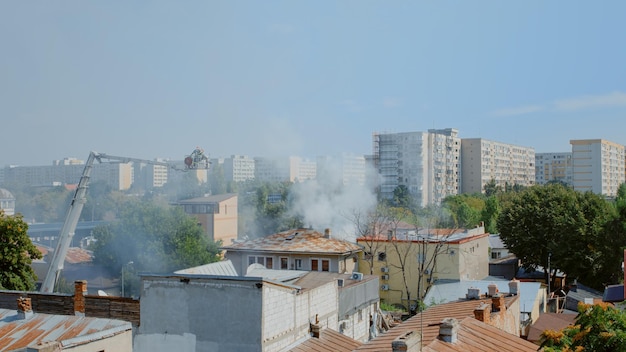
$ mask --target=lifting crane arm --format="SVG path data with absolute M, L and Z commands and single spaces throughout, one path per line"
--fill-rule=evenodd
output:
M 155 161 L 109 155 L 92 151 L 89 155 L 79 182 L 67 212 L 63 226 L 59 235 L 58 242 L 55 250 L 50 261 L 50 265 L 39 292 L 46 293 L 54 292 L 55 286 L 62 270 L 63 270 L 65 258 L 75 232 L 76 227 L 86 200 L 86 194 L 89 184 L 94 161 L 102 162 L 103 159 L 118 161 L 123 163 L 134 162 L 166 166 L 169 168 L 176 169 L 174 166 L 166 162 Z

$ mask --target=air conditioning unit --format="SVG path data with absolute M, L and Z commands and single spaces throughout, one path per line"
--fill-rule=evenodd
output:
M 387 267 L 381 267 L 381 272 L 386 273 L 388 273 L 389 272 L 389 268 Z
M 381 276 L 381 279 L 384 280 L 389 280 L 389 275 L 387 274 L 385 274 Z
M 352 281 L 353 280 L 355 280 L 359 281 L 363 279 L 363 273 L 355 272 L 353 272 L 351 276 Z
M 385 284 L 383 285 L 381 285 L 381 290 L 385 291 L 389 290 L 389 285 Z

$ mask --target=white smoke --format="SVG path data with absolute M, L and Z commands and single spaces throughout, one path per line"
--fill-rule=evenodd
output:
M 344 185 L 344 169 L 341 161 L 336 159 L 326 159 L 323 164 L 318 163 L 317 175 L 315 180 L 294 184 L 292 188 L 292 212 L 296 215 L 302 216 L 305 225 L 318 230 L 330 229 L 332 237 L 354 242 L 356 238 L 355 214 L 363 215 L 375 209 L 377 202 L 375 191 L 375 187 L 379 182 L 376 173 L 363 166 L 366 175 L 365 179 L 346 179 Z

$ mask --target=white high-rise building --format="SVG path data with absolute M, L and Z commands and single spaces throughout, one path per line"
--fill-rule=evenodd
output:
M 542 185 L 552 181 L 559 181 L 571 186 L 573 181 L 572 154 L 571 152 L 559 152 L 555 153 L 535 153 L 535 182 Z
M 248 156 L 240 155 L 232 155 L 228 158 L 224 158 L 222 166 L 224 171 L 224 177 L 226 181 L 241 182 L 254 179 L 255 175 L 255 162 L 254 158 Z
M 601 139 L 589 139 L 587 140 L 569 140 L 572 147 L 573 179 L 573 183 L 574 189 L 582 192 L 589 191 L 606 196 L 611 197 L 616 196 L 619 187 L 626 179 L 625 170 L 626 159 L 625 146 L 616 143 Z
M 275 182 L 301 182 L 306 180 L 315 178 L 317 165 L 315 161 L 308 160 L 298 157 L 293 156 L 291 157 L 279 158 L 255 157 L 255 179 L 260 181 Z
M 383 199 L 392 199 L 396 188 L 400 186 L 405 186 L 413 197 L 417 205 L 423 206 L 440 203 L 446 196 L 458 194 L 459 186 L 460 156 L 461 139 L 457 136 L 458 130 L 450 128 L 441 130 L 430 130 L 426 132 L 413 132 L 373 134 L 374 164 L 381 177 L 380 193 Z
M 461 193 L 483 193 L 485 185 L 492 180 L 503 189 L 507 186 L 532 186 L 535 181 L 535 155 L 534 148 L 514 145 L 478 138 L 464 138 L 462 141 L 461 154 L 462 172 Z
M 318 182 L 322 176 L 323 177 L 330 180 L 335 180 L 345 186 L 348 185 L 365 185 L 366 179 L 366 161 L 364 155 L 356 155 L 345 153 L 338 156 L 319 156 L 317 159 L 317 176 Z

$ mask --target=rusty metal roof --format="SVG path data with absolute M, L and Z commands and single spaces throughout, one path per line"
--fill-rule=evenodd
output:
M 457 341 L 453 343 L 443 341 L 436 339 L 422 349 L 425 352 L 465 352 L 469 351 L 500 352 L 512 352 L 537 351 L 539 346 L 509 333 L 470 317 L 460 320 L 457 336 Z
M 0 309 L 0 351 L 23 349 L 28 346 L 48 341 L 59 341 L 64 348 L 81 345 L 132 330 L 131 322 L 109 319 L 73 316 L 42 314 L 35 313 L 27 319 L 18 319 L 17 310 Z
M 281 253 L 312 253 L 335 254 L 348 254 L 354 252 L 359 252 L 363 249 L 357 244 L 337 239 L 324 237 L 324 234 L 310 229 L 293 229 L 286 231 L 277 233 L 261 238 L 237 242 L 220 248 L 227 251 L 251 251 Z
M 311 337 L 299 345 L 288 350 L 292 352 L 350 352 L 362 344 L 360 342 L 342 334 L 331 329 L 321 329 L 319 338 Z
M 439 333 L 439 325 L 444 318 L 454 318 L 460 321 L 468 317 L 474 319 L 474 310 L 483 303 L 492 304 L 490 299 L 466 300 L 441 304 L 430 307 L 423 312 L 412 317 L 358 348 L 357 351 L 371 351 L 378 352 L 391 351 L 392 341 L 397 337 L 408 331 L 422 331 L 422 342 L 426 345 L 436 339 Z M 513 299 L 518 299 L 518 296 L 505 297 L 506 306 L 508 307 Z

